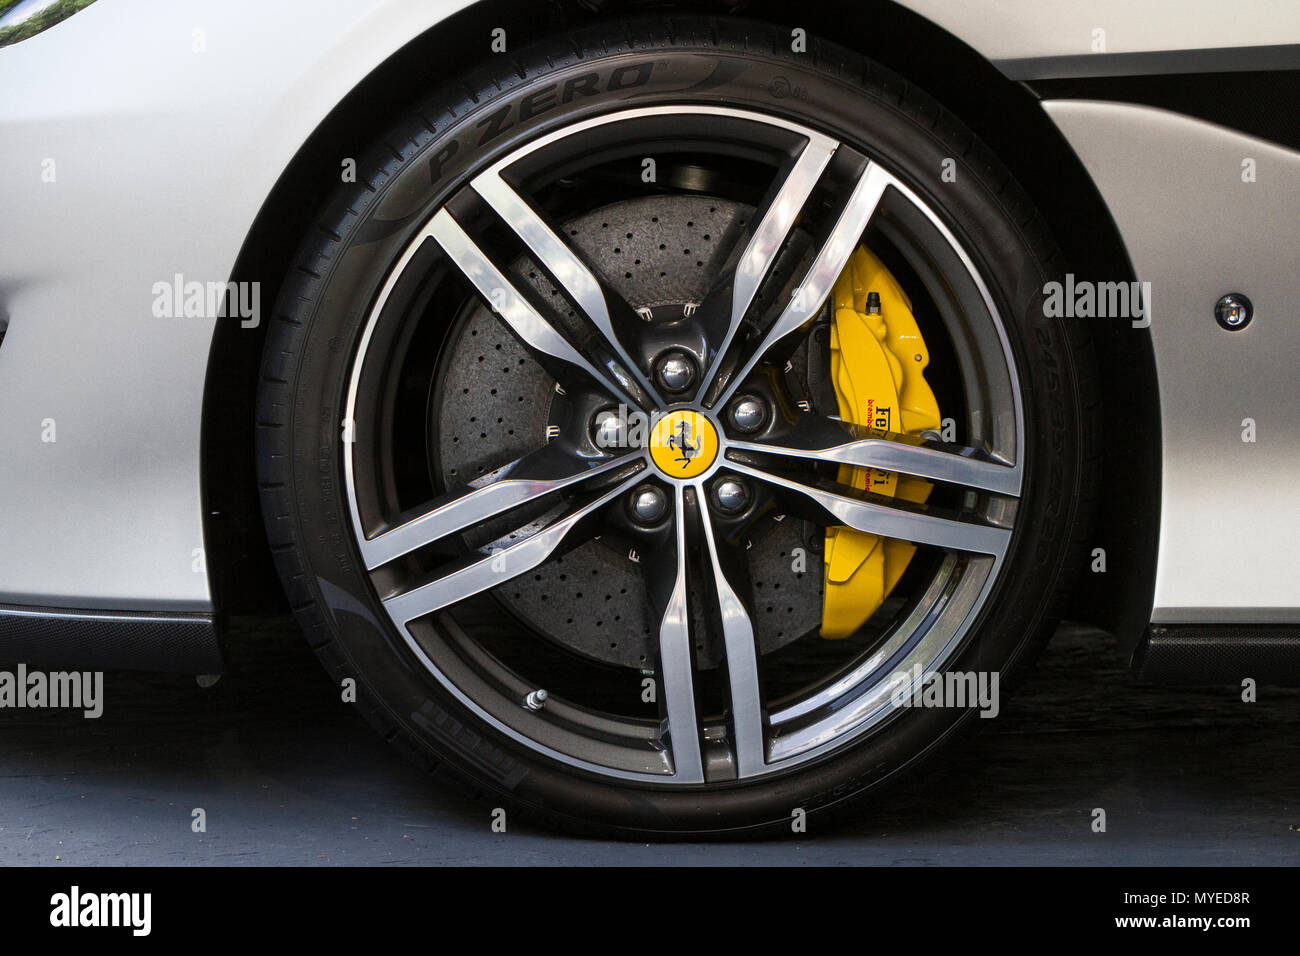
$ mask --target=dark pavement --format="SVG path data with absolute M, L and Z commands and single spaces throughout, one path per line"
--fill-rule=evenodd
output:
M 488 809 L 432 785 L 380 740 L 340 699 L 287 618 L 240 621 L 232 672 L 206 691 L 188 676 L 106 673 L 106 712 L 97 721 L 64 711 L 0 710 L 0 863 L 5 864 L 665 864 L 1295 864 L 1300 857 L 1300 690 L 1260 687 L 1258 703 L 1242 704 L 1238 687 L 1173 690 L 1134 686 L 1102 633 L 1063 628 L 1024 687 L 963 751 L 950 753 L 944 766 L 864 808 L 858 824 L 764 843 L 659 845 L 602 843 L 522 829 L 491 833 Z M 1095 806 L 1107 810 L 1107 833 L 1093 833 L 1090 826 Z M 191 810 L 206 810 L 206 833 L 191 832 Z

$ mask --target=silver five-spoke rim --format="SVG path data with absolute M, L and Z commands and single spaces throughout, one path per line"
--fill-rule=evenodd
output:
M 936 212 L 883 164 L 831 137 L 785 120 L 741 110 L 687 105 L 621 111 L 560 128 L 493 162 L 460 190 L 461 201 L 508 228 L 575 306 L 588 334 L 578 340 L 535 303 L 456 214 L 469 206 L 448 202 L 417 231 L 379 289 L 354 358 L 344 414 L 355 422 L 372 335 L 396 288 L 436 260 L 463 279 L 563 389 L 583 387 L 657 420 L 666 410 L 691 409 L 715 425 L 719 447 L 711 468 L 686 480 L 659 471 L 644 446 L 597 453 L 556 440 L 396 517 L 368 514 L 356 490 L 364 441 L 347 435 L 343 447 L 352 528 L 362 565 L 374 575 L 380 604 L 418 662 L 471 712 L 509 738 L 548 758 L 602 776 L 660 784 L 704 784 L 758 778 L 816 759 L 875 729 L 894 712 L 892 674 L 932 671 L 953 655 L 987 604 L 1009 552 L 1017 501 L 1023 490 L 1024 433 L 1014 360 L 996 304 L 970 256 Z M 717 285 L 719 301 L 699 304 L 714 318 L 696 378 L 687 393 L 671 395 L 637 355 L 635 304 L 622 301 L 511 179 L 511 170 L 555 145 L 596 131 L 699 120 L 725 121 L 794 143 L 736 250 L 732 274 Z M 984 343 L 977 377 L 985 382 L 966 445 L 866 432 L 809 411 L 777 438 L 740 436 L 726 425 L 725 411 L 772 351 L 805 333 L 886 198 L 940 238 L 970 294 L 958 310 Z M 660 548 L 640 558 L 654 614 L 658 721 L 611 720 L 554 697 L 543 708 L 521 705 L 532 685 L 494 664 L 456 623 L 458 605 L 531 571 L 596 533 L 601 518 L 649 480 L 664 488 L 669 513 Z M 945 553 L 923 594 L 866 656 L 801 695 L 765 701 L 743 552 L 720 528 L 710 495 L 717 481 L 728 477 L 779 496 L 832 524 L 905 540 Z M 757 308 L 760 289 L 814 194 L 836 162 L 843 184 L 811 260 L 785 303 Z M 799 471 L 819 463 L 872 467 L 954 486 L 966 507 L 958 513 L 859 494 Z M 705 589 L 723 652 L 727 702 L 722 714 L 710 719 L 697 700 L 689 553 L 701 556 L 698 589 Z M 506 536 L 473 549 L 414 581 L 391 572 L 413 553 L 540 502 L 553 505 Z

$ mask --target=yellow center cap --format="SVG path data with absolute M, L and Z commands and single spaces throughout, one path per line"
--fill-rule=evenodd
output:
M 677 410 L 666 414 L 656 422 L 651 432 L 649 444 L 651 457 L 656 466 L 668 476 L 682 479 L 696 477 L 708 470 L 717 456 L 719 444 L 717 432 L 713 424 L 704 416 L 694 410 Z

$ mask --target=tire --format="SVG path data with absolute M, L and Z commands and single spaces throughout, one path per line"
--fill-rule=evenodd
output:
M 399 585 L 368 573 L 355 530 L 347 455 L 384 457 L 357 420 L 353 448 L 341 438 L 365 335 L 394 265 L 439 208 L 493 161 L 548 134 L 619 108 L 691 105 L 736 108 L 813 128 L 880 161 L 938 216 L 986 287 L 1018 394 L 1023 485 L 1007 547 L 966 629 L 950 638 L 943 669 L 999 673 L 1005 691 L 1049 636 L 1079 559 L 1096 468 L 1095 399 L 1090 347 L 1081 325 L 1042 314 L 1043 285 L 1062 271 L 1055 245 L 1023 193 L 976 137 L 921 91 L 845 49 L 811 39 L 807 54 L 790 53 L 787 31 L 731 19 L 609 22 L 500 59 L 432 98 L 357 162 L 357 181 L 338 190 L 303 243 L 281 294 L 265 348 L 258 404 L 257 450 L 262 502 L 272 550 L 293 610 L 334 681 L 356 680 L 358 706 L 377 730 L 430 774 L 466 788 L 490 807 L 506 807 L 511 823 L 530 820 L 570 831 L 632 839 L 754 835 L 790 829 L 792 814 L 801 809 L 812 832 L 979 722 L 974 707 L 916 708 L 894 713 L 868 731 L 779 772 L 681 787 L 614 777 L 560 760 L 502 729 L 434 674 L 382 599 Z M 447 364 L 448 338 L 429 390 L 429 409 L 446 402 L 439 382 L 462 371 Z M 956 160 L 956 182 L 940 176 L 949 160 Z

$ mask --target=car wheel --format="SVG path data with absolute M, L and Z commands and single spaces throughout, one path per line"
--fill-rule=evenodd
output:
M 570 829 L 630 837 L 745 834 L 814 823 L 895 777 L 996 701 L 926 697 L 935 673 L 963 674 L 1003 692 L 1050 629 L 1077 554 L 1095 461 L 1089 351 L 1083 329 L 1042 309 L 1043 288 L 1059 265 L 1046 229 L 1014 182 L 973 135 L 914 87 L 848 51 L 819 41 L 797 54 L 782 30 L 737 20 L 609 23 L 496 61 L 430 100 L 359 161 L 357 183 L 343 186 L 304 242 L 282 293 L 264 354 L 257 452 L 268 535 L 293 607 L 317 652 L 381 732 L 434 774 L 465 784 L 493 808 Z

